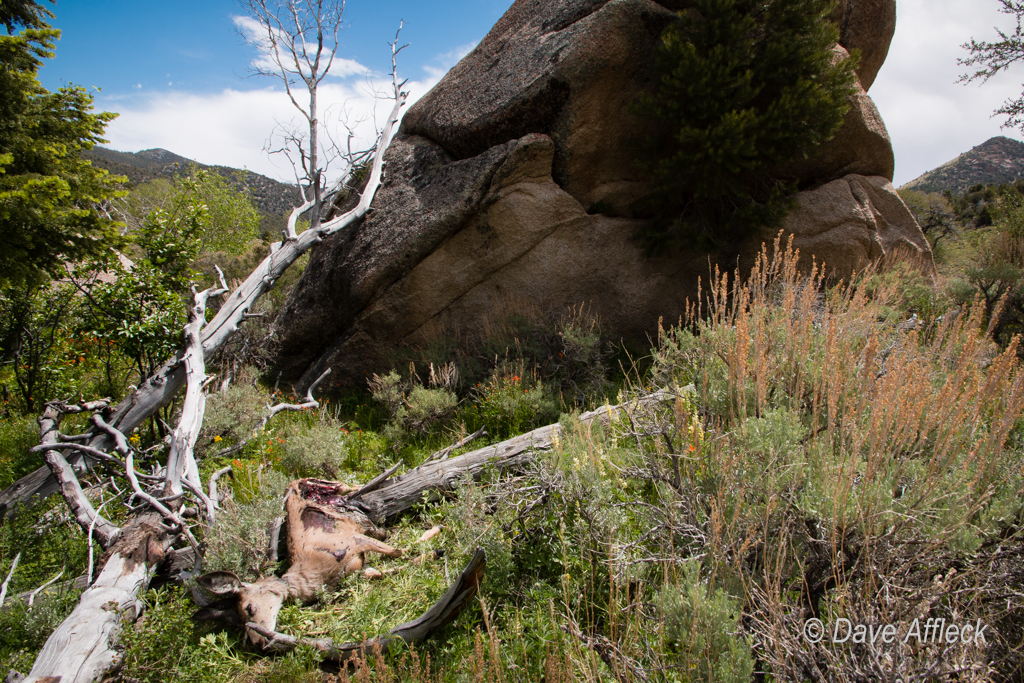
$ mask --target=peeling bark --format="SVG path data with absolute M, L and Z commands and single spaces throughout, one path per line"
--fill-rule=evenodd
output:
M 159 515 L 151 513 L 140 517 L 124 531 L 102 571 L 92 586 L 83 593 L 77 607 L 51 635 L 37 658 L 25 683 L 40 683 L 51 677 L 63 683 L 90 683 L 119 663 L 119 654 L 111 646 L 111 640 L 119 630 L 124 617 L 136 618 L 143 608 L 137 597 L 148 585 L 154 569 L 164 557 L 166 536 L 159 527 Z

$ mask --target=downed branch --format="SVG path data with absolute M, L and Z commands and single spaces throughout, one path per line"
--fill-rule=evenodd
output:
M 554 423 L 513 438 L 448 459 L 428 461 L 400 476 L 381 484 L 378 490 L 362 495 L 361 501 L 371 519 L 377 523 L 382 523 L 419 504 L 438 500 L 443 492 L 451 490 L 458 481 L 467 476 L 478 479 L 487 468 L 503 470 L 521 468 L 531 462 L 536 452 L 551 450 L 562 435 L 562 425 Z M 596 420 L 608 421 L 619 412 L 657 403 L 673 396 L 667 389 L 637 399 L 633 404 L 610 405 L 582 414 L 579 419 L 582 424 L 589 424 Z
M 19 552 L 14 559 L 7 575 L 0 588 L 0 607 L 1 609 L 6 598 L 6 594 L 10 583 L 12 579 L 19 561 L 21 553 Z
M 48 465 L 60 487 L 66 502 L 82 528 L 90 531 L 104 549 L 108 549 L 121 530 L 117 526 L 97 513 L 83 491 L 73 468 L 59 450 L 50 448 L 43 453 Z M 48 403 L 39 421 L 41 432 L 41 446 L 46 447 L 58 442 L 60 437 L 59 426 L 62 415 L 72 411 L 72 407 L 59 403 Z
M 0 495 L 0 517 L 15 502 L 26 502 L 31 496 L 53 493 L 58 485 L 82 529 L 108 550 L 106 561 L 94 584 L 82 593 L 78 606 L 47 640 L 30 671 L 28 681 L 59 680 L 63 683 L 93 683 L 117 664 L 119 656 L 113 645 L 124 618 L 134 619 L 142 608 L 137 595 L 147 588 L 153 573 L 183 535 L 190 543 L 197 568 L 201 560 L 200 546 L 182 519 L 184 497 L 190 494 L 206 508 L 207 524 L 213 524 L 217 503 L 205 494 L 192 448 L 204 417 L 205 356 L 219 349 L 234 334 L 255 303 L 300 256 L 332 234 L 359 222 L 368 211 L 381 181 L 384 154 L 388 148 L 407 97 L 393 67 L 394 106 L 382 130 L 367 173 L 365 187 L 354 209 L 320 222 L 324 209 L 320 168 L 308 167 L 302 205 L 315 196 L 309 229 L 298 235 L 287 230 L 283 240 L 270 246 L 270 254 L 224 302 L 208 324 L 204 315 L 209 298 L 223 293 L 213 288 L 196 294 L 185 333 L 186 346 L 111 411 L 104 403 L 88 411 L 104 410 L 104 415 L 94 414 L 87 447 L 108 455 L 116 450 L 124 462 L 124 473 L 131 485 L 132 498 L 144 501 L 121 529 L 102 517 L 84 494 L 77 476 L 92 466 L 94 458 L 80 449 L 69 449 L 69 458 L 58 448 L 47 448 L 45 455 L 52 477 L 30 476 L 34 488 L 19 482 Z M 185 384 L 188 388 L 182 413 L 172 433 L 171 447 L 161 482 L 145 490 L 134 470 L 133 450 L 125 436 L 170 403 Z M 63 412 L 82 412 L 88 408 L 50 403 L 40 421 L 42 444 L 77 443 L 79 438 L 63 439 L 58 427 Z M 291 55 L 315 70 L 320 68 L 324 43 L 319 43 L 314 55 L 307 54 L 304 39 L 302 51 Z M 310 109 L 307 113 L 312 130 L 317 126 L 316 86 L 327 72 L 309 81 Z M 317 6 L 312 27 L 298 26 L 299 36 L 321 27 L 323 6 Z M 392 66 L 400 48 L 392 43 Z M 311 150 L 316 150 L 315 136 L 311 136 Z M 328 50 L 333 60 L 336 44 Z
M 442 460 L 446 460 L 452 452 L 479 438 L 488 436 L 485 425 L 475 432 L 464 437 L 455 443 L 439 451 L 432 453 L 427 459 L 427 461 Z
M 367 183 L 358 203 L 353 209 L 322 223 L 318 229 L 309 229 L 295 237 L 271 245 L 271 253 L 226 300 L 212 320 L 202 328 L 202 350 L 207 356 L 218 350 L 237 329 L 257 300 L 271 289 L 284 272 L 301 256 L 324 239 L 361 220 L 369 210 L 371 202 L 381 182 L 384 152 L 388 148 L 407 98 L 407 93 L 399 91 L 401 84 L 395 81 L 395 104 L 383 129 L 368 175 Z M 122 433 L 130 433 L 171 401 L 186 382 L 185 353 L 180 353 L 168 361 L 112 411 L 107 422 Z M 15 504 L 26 503 L 35 496 L 45 498 L 61 489 L 63 483 L 45 467 L 28 474 L 0 493 L 0 520 Z M 113 441 L 108 433 L 94 433 L 88 445 L 100 451 L 110 451 Z M 87 469 L 88 457 L 79 452 L 68 462 L 72 471 L 79 473 Z
M 65 571 L 63 568 L 62 570 L 46 582 L 29 593 L 27 604 L 28 608 L 31 609 L 34 603 L 34 601 L 37 595 L 57 581 L 64 575 Z

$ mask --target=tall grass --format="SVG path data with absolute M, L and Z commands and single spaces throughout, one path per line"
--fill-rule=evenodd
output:
M 745 623 L 766 669 L 785 679 L 869 680 L 876 676 L 942 674 L 958 669 L 985 672 L 996 648 L 966 646 L 949 653 L 924 649 L 813 645 L 801 636 L 802 625 L 808 617 L 909 627 L 915 617 L 981 620 L 992 625 L 1020 618 L 1020 607 L 1000 610 L 991 601 L 1007 576 L 982 576 L 992 542 L 1019 548 L 1017 533 L 1022 477 L 1020 450 L 1014 446 L 1024 399 L 1017 338 L 1000 350 L 989 339 L 985 304 L 979 301 L 931 320 L 906 319 L 899 314 L 900 282 L 867 276 L 825 291 L 820 268 L 799 269 L 798 254 L 776 242 L 773 256 L 763 251 L 746 282 L 717 275 L 704 308 L 696 307 L 682 328 L 663 331 L 657 366 L 660 380 L 678 387 L 692 383 L 706 436 L 698 457 L 685 460 L 685 477 L 695 489 L 679 491 L 705 513 L 708 536 L 705 560 L 714 579 L 733 588 L 744 601 Z M 689 428 L 689 417 L 677 410 L 676 422 L 661 429 L 665 436 L 680 438 Z M 1019 656 L 1009 655 L 1004 665 L 1016 672 Z
M 476 547 L 487 549 L 488 568 L 478 601 L 428 643 L 387 657 L 373 656 L 341 670 L 320 672 L 314 652 L 268 661 L 254 655 L 239 634 L 178 634 L 188 663 L 180 680 L 235 680 L 442 681 L 775 681 L 1019 680 L 1024 632 L 1024 544 L 1019 531 L 1024 483 L 1024 384 L 1015 339 L 1002 349 L 992 343 L 984 301 L 920 317 L 908 317 L 901 277 L 876 272 L 828 287 L 818 267 L 778 241 L 762 252 L 745 280 L 719 272 L 679 327 L 661 330 L 652 369 L 620 394 L 621 412 L 588 424 L 563 414 L 560 442 L 524 472 L 494 473 L 480 482 L 465 482 L 447 499 L 399 521 L 391 530 L 394 545 L 411 548 L 424 528 L 441 523 L 445 562 L 407 569 L 376 585 L 352 577 L 311 607 L 283 610 L 281 629 L 348 639 L 385 632 L 432 601 Z M 902 642 L 914 619 L 987 625 L 985 640 L 951 644 Z M 901 634 L 897 642 L 828 642 L 839 619 L 878 628 L 891 624 Z M 384 439 L 360 437 L 373 446 L 359 461 L 372 463 L 388 453 Z M 821 619 L 829 637 L 812 643 L 803 632 L 808 620 Z M 239 488 L 236 503 L 254 506 Z

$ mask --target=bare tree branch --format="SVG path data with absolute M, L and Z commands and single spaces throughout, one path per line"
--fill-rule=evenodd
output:
M 0 587 L 0 608 L 2 608 L 5 600 L 9 584 L 15 572 L 17 566 L 19 562 L 21 553 L 19 552 L 15 557 L 4 581 Z
M 997 74 L 1008 69 L 1014 64 L 1024 60 L 1024 27 L 1021 22 L 1024 17 L 1024 0 L 999 0 L 1002 6 L 1000 12 L 1015 17 L 1016 25 L 1011 33 L 995 28 L 1000 40 L 994 42 L 971 40 L 961 46 L 970 53 L 970 57 L 957 59 L 959 65 L 969 67 L 976 67 L 974 71 L 961 75 L 959 82 L 966 83 L 976 81 L 984 83 Z M 1024 95 L 1014 99 L 1009 99 L 993 113 L 1008 116 L 1007 120 L 1003 127 L 1024 127 Z
M 207 524 L 214 524 L 217 504 L 216 480 L 225 470 L 211 478 L 209 497 L 204 492 L 193 450 L 204 416 L 206 375 L 205 356 L 218 350 L 248 316 L 253 305 L 301 255 L 331 235 L 359 222 L 366 214 L 381 182 L 384 154 L 390 143 L 407 98 L 393 68 L 393 107 L 377 142 L 365 187 L 356 208 L 321 224 L 325 198 L 333 198 L 343 186 L 344 175 L 327 190 L 318 158 L 317 88 L 333 62 L 344 3 L 337 0 L 319 0 L 302 4 L 297 0 L 246 0 L 266 34 L 266 46 L 293 103 L 301 111 L 292 86 L 301 79 L 308 89 L 310 133 L 299 153 L 306 172 L 303 201 L 292 215 L 283 241 L 271 245 L 270 254 L 225 301 L 209 323 L 204 322 L 208 298 L 228 292 L 220 269 L 221 288 L 196 292 L 185 331 L 186 347 L 110 412 L 104 401 L 93 406 L 50 403 L 40 420 L 42 449 L 52 472 L 80 526 L 110 551 L 96 582 L 83 593 L 75 610 L 50 636 L 33 666 L 29 679 L 58 678 L 64 683 L 90 682 L 101 677 L 118 659 L 111 643 L 125 612 L 136 615 L 142 607 L 137 595 L 148 586 L 152 572 L 182 535 L 191 544 L 197 566 L 201 559 L 201 547 L 182 517 L 184 496 L 191 495 L 206 509 Z M 134 466 L 135 451 L 126 436 L 166 405 L 183 386 L 187 387 L 183 409 L 173 432 L 166 465 L 147 477 L 151 479 L 161 472 L 162 490 L 144 488 Z M 100 460 L 121 465 L 132 492 L 127 503 L 137 499 L 143 503 L 121 530 L 98 513 L 83 492 L 75 473 Z M 61 442 L 58 426 L 62 412 L 96 411 L 102 408 L 109 412 L 93 414 L 94 430 L 87 444 Z M 271 416 L 279 412 L 319 406 L 312 393 L 326 376 L 326 372 L 308 390 L 303 404 L 268 407 Z M 10 497 L 0 496 L 0 506 L 48 490 L 37 474 L 34 491 L 21 484 Z M 296 235 L 296 224 L 301 214 L 310 214 L 310 228 Z M 400 49 L 392 43 L 392 65 Z M 73 463 L 64 457 L 63 450 L 71 451 Z M 287 18 L 280 8 L 291 8 Z

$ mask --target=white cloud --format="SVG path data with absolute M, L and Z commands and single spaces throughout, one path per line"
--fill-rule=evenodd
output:
M 1024 63 L 982 85 L 956 83 L 964 69 L 956 61 L 967 54 L 960 46 L 971 38 L 995 39 L 994 26 L 1012 29 L 1011 19 L 998 12 L 999 0 L 899 0 L 897 29 L 887 60 L 870 92 L 878 106 L 892 138 L 896 159 L 896 185 L 902 184 L 998 134 L 1021 139 L 1021 132 L 1000 128 L 1001 117 L 992 118 L 991 113 L 1009 98 L 1017 97 L 1024 89 Z M 262 90 L 230 90 L 208 95 L 173 92 L 139 94 L 124 98 L 102 98 L 97 105 L 122 113 L 107 129 L 113 148 L 132 151 L 159 146 L 202 162 L 244 167 L 283 180 L 295 180 L 287 160 L 279 156 L 269 158 L 263 149 L 277 122 L 289 123 L 297 118 L 283 92 L 269 88 Z M 390 81 L 352 60 L 338 60 L 331 72 L 338 75 L 322 85 L 323 110 L 334 116 L 334 134 L 343 137 L 344 129 L 336 124 L 338 115 L 346 111 L 351 121 L 366 119 L 358 129 L 360 142 L 367 144 L 373 139 L 372 117 L 382 118 L 390 108 L 366 94 L 372 88 L 389 91 Z M 475 43 L 457 47 L 422 66 L 423 77 L 406 85 L 413 101 L 426 92 L 462 57 L 475 47 Z M 241 32 L 246 30 L 247 18 L 235 18 Z
M 281 88 L 272 86 L 264 89 L 246 91 L 230 89 L 215 94 L 196 94 L 185 92 L 165 92 L 98 98 L 97 108 L 121 113 L 108 127 L 105 135 L 111 148 L 131 152 L 160 147 L 206 164 L 216 164 L 249 169 L 286 182 L 294 182 L 295 174 L 287 158 L 280 154 L 268 155 L 264 148 L 280 146 L 282 129 L 295 129 L 303 122 Z M 382 76 L 350 77 L 346 80 L 336 79 L 322 83 L 319 91 L 320 117 L 335 140 L 344 146 L 347 134 L 343 121 L 351 122 L 357 133 L 352 147 L 368 147 L 375 138 L 376 131 L 391 108 L 391 101 L 374 99 L 372 92 L 391 93 L 391 80 Z M 410 95 L 410 105 L 434 85 L 445 72 L 425 69 L 425 77 L 405 84 Z
M 479 41 L 475 41 L 457 47 L 445 53 L 438 55 L 434 60 L 434 65 L 428 65 L 423 67 L 429 76 L 439 79 L 445 75 L 451 68 L 476 47 Z
M 897 28 L 887 59 L 870 91 L 891 134 L 896 160 L 896 185 L 900 185 L 949 160 L 992 137 L 999 135 L 1021 139 L 1020 131 L 999 128 L 1004 117 L 992 118 L 992 112 L 1008 99 L 1021 95 L 1024 64 L 991 79 L 983 85 L 957 83 L 958 77 L 967 70 L 956 62 L 968 54 L 960 47 L 973 37 L 979 40 L 996 39 L 995 25 L 1005 30 L 1013 28 L 1012 20 L 998 11 L 999 0 L 899 0 Z
M 259 54 L 251 62 L 253 68 L 265 72 L 278 73 L 279 69 L 273 55 L 273 49 L 270 37 L 266 27 L 253 18 L 246 16 L 233 16 L 232 19 L 237 30 L 247 42 L 257 48 Z M 336 57 L 331 64 L 330 73 L 332 77 L 344 79 L 349 77 L 366 75 L 370 70 L 355 60 Z M 280 31 L 275 30 L 274 35 L 279 46 L 284 47 L 287 43 L 287 38 Z M 299 47 L 304 47 L 310 55 L 315 55 L 316 44 L 306 44 Z M 294 66 L 289 63 L 289 67 Z

